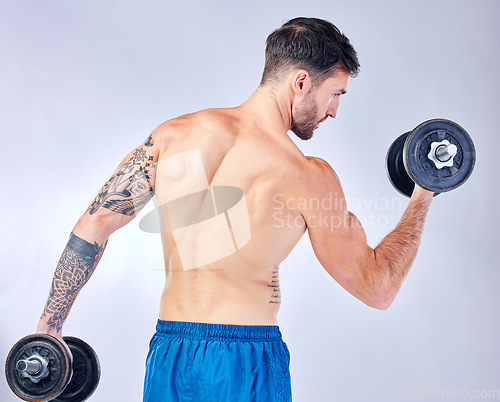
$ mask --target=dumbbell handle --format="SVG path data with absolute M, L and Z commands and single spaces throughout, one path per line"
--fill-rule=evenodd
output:
M 42 365 L 40 361 L 38 360 L 32 359 L 34 360 L 19 360 L 16 365 L 17 370 L 21 372 L 25 372 L 30 375 L 37 375 L 42 369 Z

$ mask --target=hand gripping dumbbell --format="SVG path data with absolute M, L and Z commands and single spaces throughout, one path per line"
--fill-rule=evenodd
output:
M 96 390 L 100 377 L 100 366 L 98 358 L 94 350 L 87 344 L 78 338 L 70 337 L 63 337 L 73 356 L 72 365 L 66 348 L 57 338 L 44 334 L 32 334 L 21 339 L 13 346 L 8 355 L 6 362 L 5 370 L 7 381 L 11 389 L 18 397 L 27 401 L 68 401 L 77 402 L 86 400 Z
M 389 178 L 394 187 L 402 194 L 411 197 L 415 183 L 420 186 L 437 194 L 455 189 L 466 181 L 471 174 L 474 167 L 476 156 L 475 148 L 472 139 L 464 129 L 456 123 L 446 119 L 434 119 L 423 122 L 413 130 L 402 135 L 393 142 L 388 151 L 386 159 L 386 165 Z

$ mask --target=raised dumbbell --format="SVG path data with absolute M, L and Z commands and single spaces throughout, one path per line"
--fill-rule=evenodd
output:
M 100 377 L 100 364 L 96 353 L 88 344 L 77 338 L 71 337 L 63 337 L 73 356 L 73 363 L 71 364 L 69 354 L 63 344 L 57 338 L 44 334 L 32 334 L 21 339 L 11 348 L 6 361 L 5 370 L 7 381 L 12 391 L 20 398 L 27 401 L 68 401 L 77 402 L 86 400 L 96 390 Z
M 475 148 L 472 139 L 464 129 L 456 123 L 446 119 L 434 119 L 423 122 L 413 130 L 402 135 L 393 142 L 388 151 L 386 159 L 387 172 L 393 186 L 402 194 L 411 197 L 415 184 L 437 194 L 455 189 L 464 183 L 470 176 L 474 168 L 476 156 Z

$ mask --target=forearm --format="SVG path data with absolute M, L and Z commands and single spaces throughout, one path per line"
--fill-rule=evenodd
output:
M 60 258 L 55 271 L 48 299 L 37 327 L 37 332 L 43 332 L 60 337 L 63 324 L 70 310 L 73 303 L 79 292 L 92 275 L 103 253 L 107 243 L 107 239 L 99 244 L 95 242 L 92 244 L 76 235 L 72 232 L 69 240 Z
M 420 242 L 426 216 L 434 194 L 420 188 L 416 187 L 409 204 L 396 228 L 388 235 L 383 240 L 374 250 L 375 271 L 379 281 L 378 286 L 385 298 L 387 303 L 390 304 L 397 294 L 415 259 Z

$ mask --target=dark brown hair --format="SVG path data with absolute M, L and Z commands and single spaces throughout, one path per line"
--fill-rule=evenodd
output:
M 345 35 L 341 33 L 337 27 L 328 21 L 322 19 L 299 17 L 288 21 L 269 35 L 266 42 L 266 60 L 261 85 L 271 81 L 279 81 L 290 68 L 301 68 L 309 72 L 313 82 L 319 82 L 331 75 L 339 68 L 347 72 L 353 77 L 357 75 L 360 67 L 356 52 Z

